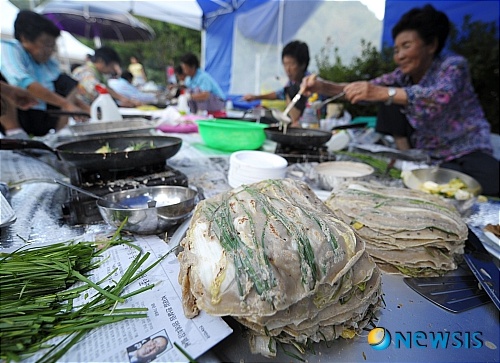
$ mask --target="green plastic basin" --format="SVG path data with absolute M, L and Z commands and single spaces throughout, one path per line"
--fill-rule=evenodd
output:
M 211 120 L 200 120 L 196 121 L 201 138 L 208 147 L 224 151 L 254 150 L 261 147 L 266 138 L 264 130 L 269 125 L 253 122 L 228 119 L 213 119 Z

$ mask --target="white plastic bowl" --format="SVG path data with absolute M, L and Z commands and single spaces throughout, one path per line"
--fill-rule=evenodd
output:
M 243 184 L 250 184 L 268 179 L 280 179 L 285 177 L 288 164 L 287 160 L 278 155 L 262 151 L 237 151 L 230 155 L 230 163 L 228 175 L 228 182 L 231 187 L 237 187 Z
M 281 170 L 286 168 L 288 164 L 287 160 L 282 157 L 281 156 L 263 151 L 239 151 L 231 154 L 230 159 L 230 163 L 234 166 L 241 166 L 247 168 L 251 168 L 254 170 L 258 170 L 267 171 L 279 169 Z

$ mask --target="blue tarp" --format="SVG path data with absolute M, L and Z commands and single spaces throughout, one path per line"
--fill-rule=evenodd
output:
M 232 41 L 233 37 L 235 12 L 244 13 L 270 0 L 257 0 L 249 1 L 241 0 L 237 1 L 227 0 L 220 2 L 215 2 L 211 0 L 197 0 L 203 12 L 203 27 L 206 32 L 205 69 L 219 84 L 226 94 L 230 87 L 230 80 L 232 57 L 233 45 Z
M 231 83 L 233 48 L 233 37 L 237 16 L 240 20 L 239 30 L 246 37 L 261 43 L 275 44 L 285 44 L 292 40 L 298 29 L 323 0 L 285 0 L 281 1 L 271 0 L 224 0 L 220 1 L 206 0 L 196 0 L 203 12 L 203 27 L 206 32 L 205 64 L 204 68 L 220 85 L 224 92 L 228 93 Z M 283 10 L 283 21 L 282 28 L 278 30 L 279 23 L 278 17 L 281 6 Z

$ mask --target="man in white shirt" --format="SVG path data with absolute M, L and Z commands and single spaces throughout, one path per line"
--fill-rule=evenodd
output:
M 157 104 L 157 96 L 152 93 L 142 92 L 136 87 L 132 83 L 133 76 L 130 72 L 126 71 L 122 73 L 121 78 L 113 78 L 108 80 L 108 86 L 112 88 L 114 91 L 123 96 L 146 104 Z

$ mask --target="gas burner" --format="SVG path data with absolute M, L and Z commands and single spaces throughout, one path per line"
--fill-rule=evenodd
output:
M 147 165 L 128 170 L 116 170 L 90 171 L 74 168 L 70 170 L 70 179 L 72 184 L 78 186 L 99 196 L 103 196 L 109 193 L 152 186 L 165 185 L 188 186 L 188 179 L 186 175 L 175 169 L 170 167 L 164 163 L 154 165 Z M 98 222 L 102 220 L 95 199 L 77 192 L 69 189 L 69 201 L 63 205 L 63 213 L 69 224 L 88 224 Z
M 337 160 L 336 159 L 335 155 L 329 152 L 326 145 L 312 146 L 299 147 L 295 147 L 291 145 L 287 145 L 277 144 L 275 151 L 275 155 L 276 154 L 283 157 L 290 163 L 322 162 L 331 161 Z

